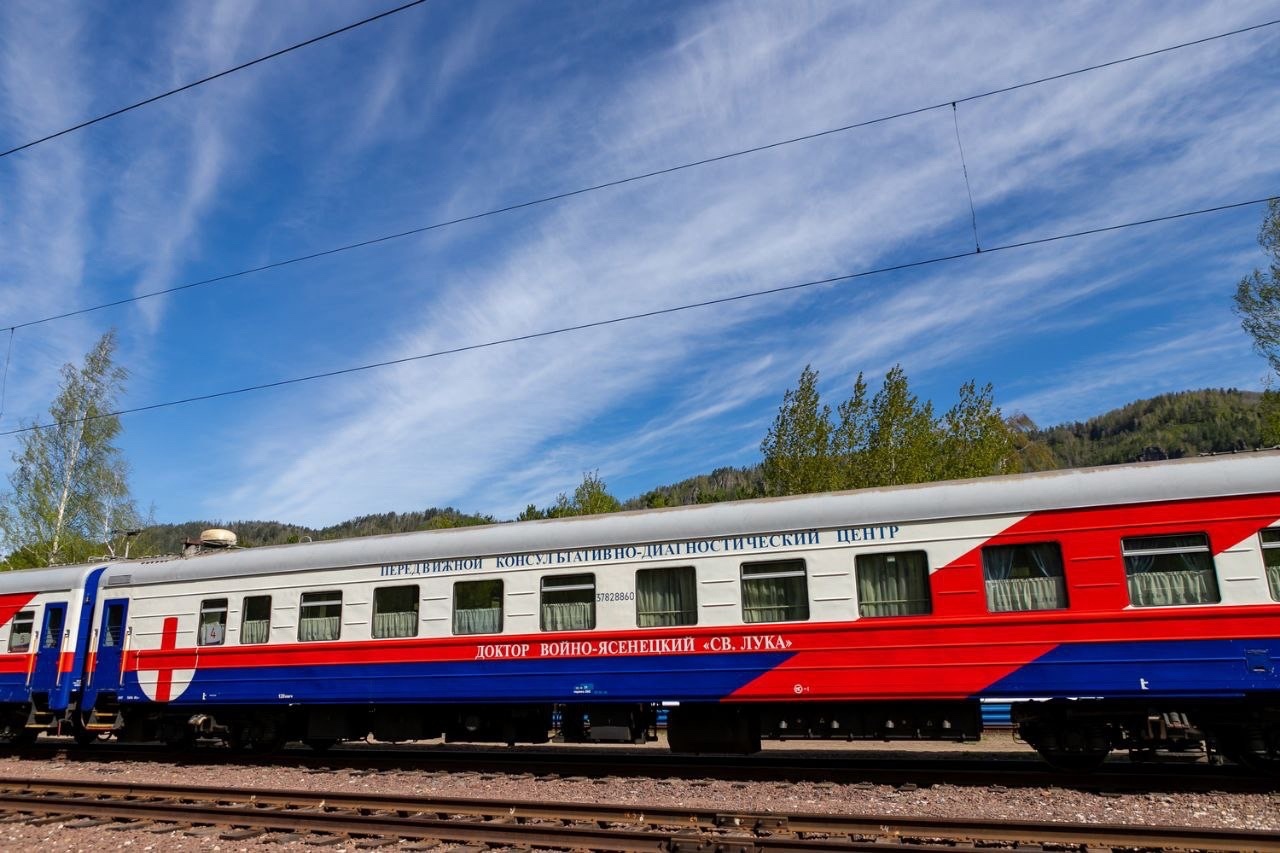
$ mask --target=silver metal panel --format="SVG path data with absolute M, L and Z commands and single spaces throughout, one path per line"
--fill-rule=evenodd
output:
M 133 575 L 133 586 L 175 580 L 227 577 L 560 550 L 830 528 L 853 527 L 973 517 L 1019 516 L 1033 511 L 1280 492 L 1280 451 L 1264 451 L 1180 460 L 1046 472 L 969 480 L 683 507 L 245 549 L 186 558 L 121 564 L 121 570 Z

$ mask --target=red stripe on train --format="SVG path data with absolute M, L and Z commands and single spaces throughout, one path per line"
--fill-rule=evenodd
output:
M 920 620 L 933 623 L 934 627 L 895 633 L 897 641 L 891 643 L 872 626 L 883 619 L 863 619 L 854 624 L 867 629 L 858 646 L 819 652 L 803 651 L 736 691 L 733 698 L 772 697 L 786 692 L 818 694 L 824 697 L 909 695 L 924 692 L 940 696 L 973 695 L 1064 643 L 1201 639 L 1235 639 L 1276 636 L 1280 606 L 1214 606 L 1153 610 L 1130 610 L 1121 540 L 1129 537 L 1197 533 L 1208 534 L 1211 551 L 1217 556 L 1280 519 L 1280 494 L 1038 512 L 1025 517 L 931 574 L 933 616 L 891 618 L 891 623 Z M 1070 610 L 991 614 L 987 610 L 982 560 L 983 547 L 1057 540 L 1062 546 Z M 876 685 L 850 684 L 850 678 L 859 671 L 876 672 Z M 973 621 L 966 626 L 948 624 L 947 617 L 967 617 Z

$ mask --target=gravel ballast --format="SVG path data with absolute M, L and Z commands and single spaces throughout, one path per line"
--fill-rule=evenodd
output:
M 887 785 L 798 782 L 742 782 L 708 779 L 699 780 L 617 776 L 597 779 L 493 773 L 459 773 L 442 771 L 334 769 L 323 771 L 286 767 L 239 766 L 233 762 L 223 766 L 178 766 L 162 762 L 99 762 L 0 757 L 0 776 L 47 779 L 81 779 L 140 784 L 188 784 L 285 790 L 405 795 L 425 798 L 448 797 L 695 807 L 739 812 L 752 811 L 806 812 L 1136 824 L 1280 830 L 1280 793 L 1258 794 L 1206 793 L 1099 794 L 1063 788 L 995 788 L 942 785 L 897 789 Z M 251 851 L 318 848 L 304 840 L 271 835 L 247 840 L 221 840 L 218 831 L 200 830 L 197 836 L 175 828 L 158 831 L 67 827 L 73 819 L 39 825 L 18 821 L 0 822 L 0 850 L 91 851 L 114 849 L 149 851 Z M 978 745 L 930 744 L 931 755 L 943 750 L 972 758 L 993 751 L 1025 748 L 995 739 Z M 322 848 L 325 850 L 364 849 L 349 841 Z M 886 751 L 883 743 L 864 747 Z

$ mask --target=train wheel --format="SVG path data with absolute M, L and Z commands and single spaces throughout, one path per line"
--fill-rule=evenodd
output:
M 1274 723 L 1268 726 L 1235 731 L 1221 738 L 1220 751 L 1229 759 L 1257 773 L 1269 775 L 1280 775 L 1280 723 Z
M 310 738 L 302 740 L 305 745 L 316 752 L 326 752 L 336 744 L 337 739 L 331 738 Z
M 248 731 L 244 727 L 234 726 L 227 739 L 228 745 L 234 750 L 238 752 L 261 754 L 267 754 L 279 751 L 287 741 L 273 730 L 260 730 Z
M 101 733 L 94 731 L 89 731 L 79 725 L 76 725 L 73 735 L 75 743 L 80 746 L 85 747 L 89 746 L 97 742 L 101 737 Z
M 1024 738 L 1052 768 L 1067 772 L 1087 772 L 1097 769 L 1112 751 L 1105 728 L 1085 722 L 1059 721 L 1050 726 L 1025 727 L 1023 731 Z
M 1087 751 L 1062 752 L 1045 749 L 1036 749 L 1042 758 L 1054 769 L 1066 772 L 1081 773 L 1094 771 L 1103 764 L 1109 754 L 1110 749 L 1098 749 Z

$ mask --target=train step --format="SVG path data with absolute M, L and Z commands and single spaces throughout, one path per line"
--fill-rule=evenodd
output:
M 25 726 L 26 729 L 43 730 L 48 729 L 56 723 L 56 714 L 52 711 L 32 708 Z
M 103 732 L 110 731 L 116 728 L 119 721 L 118 709 L 114 708 L 92 709 L 88 718 L 84 723 L 84 730 L 92 732 Z

